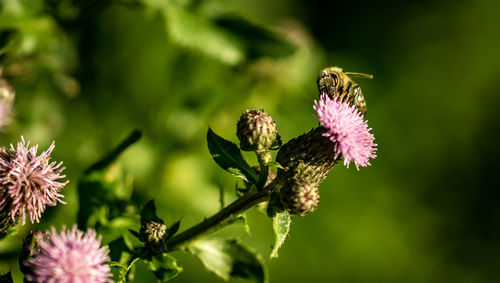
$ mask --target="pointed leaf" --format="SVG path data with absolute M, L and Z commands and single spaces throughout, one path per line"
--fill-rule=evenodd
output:
M 200 259 L 206 268 L 225 280 L 228 280 L 232 277 L 240 277 L 253 280 L 257 282 L 267 282 L 267 271 L 261 256 L 251 249 L 234 240 L 222 239 L 205 239 L 194 242 L 189 248 L 189 251 Z
M 167 229 L 164 237 L 166 241 L 167 240 L 170 239 L 179 229 L 180 228 L 181 220 L 179 220 L 173 224 Z
M 156 207 L 154 203 L 154 200 L 151 200 L 146 203 L 141 211 L 141 223 L 144 223 L 150 221 L 159 221 L 164 222 L 157 216 L 156 211 Z
M 207 138 L 208 148 L 212 157 L 215 161 L 220 167 L 236 176 L 249 181 L 256 184 L 258 180 L 258 176 L 253 168 L 252 169 L 244 159 L 238 147 L 233 143 L 221 137 L 216 134 L 209 128 L 207 134 Z
M 167 254 L 162 254 L 153 257 L 152 259 L 148 264 L 148 269 L 152 271 L 160 282 L 165 282 L 177 276 L 181 271 L 182 273 L 182 268 L 177 265 L 176 259 L 172 257 Z
M 273 218 L 274 243 L 272 251 L 270 255 L 271 258 L 278 258 L 278 250 L 284 242 L 288 234 L 290 229 L 291 219 L 289 213 L 286 211 L 276 213 L 276 214 Z

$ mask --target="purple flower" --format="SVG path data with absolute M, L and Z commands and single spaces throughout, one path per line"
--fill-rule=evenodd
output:
M 53 228 L 46 239 L 38 243 L 38 249 L 35 249 L 33 256 L 28 259 L 26 264 L 33 270 L 25 277 L 31 282 L 86 282 L 90 283 L 105 282 L 111 282 L 111 275 L 110 268 L 107 262 L 109 262 L 108 249 L 101 246 L 101 236 L 97 237 L 95 231 L 90 229 L 85 233 L 77 229 L 76 224 L 70 231 L 64 227 L 59 235 Z
M 10 215 L 14 221 L 20 214 L 24 225 L 26 221 L 26 214 L 28 214 L 32 223 L 38 222 L 47 205 L 54 206 L 59 202 L 65 203 L 60 199 L 64 197 L 60 192 L 69 181 L 62 182 L 56 181 L 66 176 L 61 174 L 64 169 L 62 162 L 58 163 L 54 162 L 49 163 L 51 153 L 54 148 L 54 141 L 48 149 L 37 156 L 38 145 L 29 148 L 29 142 L 26 144 L 22 136 L 16 148 L 11 144 L 10 149 L 4 147 L 0 148 L 0 211 L 5 210 L 10 210 Z
M 330 99 L 327 95 L 322 94 L 319 101 L 315 101 L 314 108 L 317 112 L 320 123 L 327 131 L 323 135 L 335 143 L 335 153 L 337 157 L 340 153 L 344 158 L 344 165 L 348 167 L 351 161 L 354 161 L 356 167 L 359 171 L 359 166 L 366 166 L 370 165 L 369 158 L 375 158 L 376 144 L 374 144 L 374 136 L 370 132 L 371 128 L 368 128 L 367 121 L 363 120 L 363 115 L 355 107 L 343 102 L 338 98 Z

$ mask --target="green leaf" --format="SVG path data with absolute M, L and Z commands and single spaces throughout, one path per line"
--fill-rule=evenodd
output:
M 254 170 L 248 164 L 244 159 L 238 147 L 233 143 L 221 137 L 216 134 L 209 128 L 207 134 L 207 138 L 208 148 L 210 153 L 215 161 L 220 167 L 234 175 L 252 183 L 256 184 L 258 180 L 258 176 Z
M 164 236 L 165 240 L 167 240 L 171 238 L 179 229 L 180 228 L 181 220 L 179 220 L 173 224 L 167 229 L 165 234 Z
M 147 202 L 141 211 L 141 223 L 144 223 L 150 221 L 161 221 L 163 224 L 163 221 L 157 216 L 156 211 L 156 207 L 154 203 L 154 200 L 151 200 Z
M 200 15 L 190 12 L 179 6 L 166 4 L 161 9 L 165 18 L 166 24 L 166 28 L 171 39 L 178 44 L 186 48 L 200 52 L 217 59 L 228 65 L 236 65 L 240 63 L 245 59 L 243 49 L 240 42 L 230 33 L 216 26 L 209 20 Z
M 84 176 L 78 181 L 78 195 L 79 207 L 77 219 L 78 226 L 81 230 L 87 227 L 94 227 L 108 221 L 109 215 L 121 215 L 125 207 L 124 203 L 128 203 L 132 192 L 132 186 L 129 178 L 124 174 L 116 160 L 126 149 L 139 140 L 141 133 L 135 129 L 130 135 L 108 154 L 88 168 L 85 172 Z
M 271 258 L 278 258 L 278 250 L 284 242 L 288 234 L 290 229 L 291 219 L 289 214 L 286 210 L 282 212 L 278 212 L 273 218 L 274 243 L 272 251 L 270 255 Z
M 267 271 L 261 256 L 251 249 L 234 240 L 224 239 L 204 239 L 192 243 L 189 247 L 189 251 L 200 259 L 204 265 L 209 271 L 213 272 L 224 280 L 228 280 L 232 277 L 240 277 L 253 280 L 257 282 L 267 282 Z
M 0 31 L 0 55 L 2 55 L 6 53 L 12 48 L 13 48 L 16 43 L 16 41 L 19 42 L 20 35 L 18 30 L 12 29 L 7 29 L 9 28 Z
M 252 59 L 262 57 L 283 57 L 291 55 L 296 51 L 297 47 L 288 40 L 282 35 L 256 23 L 254 23 L 234 13 L 227 13 L 216 16 L 214 19 L 216 25 L 235 35 L 245 48 L 246 57 Z M 280 146 L 277 143 L 276 146 Z
M 130 252 L 130 250 L 125 241 L 123 237 L 120 237 L 110 242 L 108 245 L 110 252 L 109 254 L 112 261 L 120 262 L 122 255 L 123 252 Z
M 182 268 L 177 265 L 176 259 L 172 257 L 167 254 L 163 254 L 154 256 L 148 264 L 148 269 L 152 271 L 155 275 L 161 282 L 165 282 L 177 276 L 181 271 L 182 273 Z
M 141 138 L 142 134 L 139 130 L 135 130 L 130 133 L 128 137 L 124 140 L 115 148 L 110 152 L 102 159 L 90 166 L 85 172 L 86 176 L 87 175 L 94 171 L 99 171 L 107 167 L 113 163 L 126 149 L 135 143 Z

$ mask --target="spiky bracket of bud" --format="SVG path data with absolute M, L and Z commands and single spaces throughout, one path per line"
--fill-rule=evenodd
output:
M 292 179 L 313 184 L 317 186 L 325 179 L 339 158 L 335 156 L 335 144 L 331 142 L 328 138 L 323 136 L 325 129 L 321 127 L 317 127 L 308 132 L 293 139 L 281 147 L 277 155 L 276 160 L 284 169 L 278 169 L 278 179 L 286 182 Z
M 301 216 L 314 212 L 319 204 L 320 198 L 319 190 L 317 185 L 306 182 L 294 180 L 289 180 L 280 192 L 280 200 L 282 205 L 292 214 L 297 214 Z
M 247 151 L 261 151 L 271 149 L 271 150 L 279 148 L 281 145 L 281 139 L 278 133 L 275 121 L 274 121 L 270 115 L 263 110 L 247 109 L 241 116 L 237 124 L 237 136 L 240 141 L 240 149 Z

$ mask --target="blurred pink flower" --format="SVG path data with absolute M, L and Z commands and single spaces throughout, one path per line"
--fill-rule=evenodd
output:
M 54 162 L 49 163 L 51 153 L 54 148 L 54 141 L 48 149 L 37 156 L 38 145 L 29 148 L 29 142 L 26 144 L 22 136 L 20 141 L 15 148 L 11 143 L 10 150 L 4 147 L 0 148 L 0 211 L 8 209 L 13 220 L 20 215 L 22 216 L 22 223 L 25 224 L 27 213 L 32 223 L 38 222 L 47 205 L 54 206 L 59 202 L 65 203 L 60 199 L 64 197 L 60 192 L 69 181 L 62 182 L 56 181 L 66 176 L 61 174 L 64 169 L 62 162 L 58 163 Z
M 348 167 L 351 161 L 354 161 L 356 167 L 359 171 L 359 166 L 363 167 L 370 165 L 369 158 L 375 158 L 376 144 L 374 144 L 374 136 L 370 132 L 371 128 L 368 128 L 367 121 L 363 119 L 363 115 L 355 107 L 343 102 L 336 98 L 330 99 L 327 95 L 322 94 L 319 101 L 315 101 L 314 108 L 317 112 L 320 123 L 327 131 L 323 135 L 335 143 L 335 151 L 336 156 L 341 154 L 344 159 L 344 165 Z
M 107 282 L 112 282 L 110 268 L 108 264 L 110 260 L 108 254 L 109 252 L 107 248 L 101 247 L 101 236 L 97 237 L 95 231 L 90 229 L 85 233 L 77 229 L 76 224 L 70 231 L 64 227 L 59 235 L 53 228 L 46 239 L 38 244 L 38 249 L 34 249 L 34 255 L 27 260 L 27 265 L 32 268 L 32 272 L 26 276 L 29 282 L 86 282 L 90 283 Z

